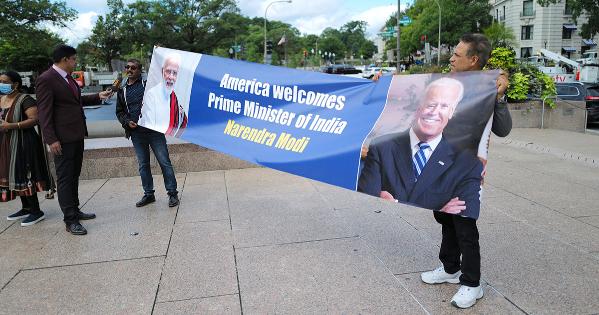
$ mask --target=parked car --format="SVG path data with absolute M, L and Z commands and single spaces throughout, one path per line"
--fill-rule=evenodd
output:
M 586 103 L 587 115 L 587 122 L 590 123 L 599 122 L 599 84 L 585 84 L 578 82 L 574 82 L 572 83 L 556 83 L 557 97 L 564 100 L 583 101 Z
M 369 67 L 371 68 L 366 68 L 363 72 L 362 76 L 363 78 L 372 79 L 376 73 L 377 73 L 381 72 L 383 76 L 389 75 L 393 75 L 393 71 L 390 70 L 385 68 L 377 67 Z

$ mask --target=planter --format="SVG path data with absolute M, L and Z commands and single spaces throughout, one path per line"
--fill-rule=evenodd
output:
M 514 128 L 541 128 L 542 124 L 544 128 L 565 130 L 585 133 L 586 127 L 586 122 L 587 116 L 585 101 L 569 101 L 557 100 L 556 107 L 552 109 L 546 104 L 543 119 L 541 118 L 543 113 L 542 102 L 537 100 L 520 103 L 509 103 L 508 107 L 511 114 Z

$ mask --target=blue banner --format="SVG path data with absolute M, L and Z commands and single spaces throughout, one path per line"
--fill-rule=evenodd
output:
M 366 154 L 372 142 L 413 130 L 417 135 L 438 132 L 438 140 L 446 126 L 456 120 L 453 139 L 464 138 L 451 144 L 458 151 L 471 150 L 479 151 L 478 156 L 486 160 L 486 148 L 478 150 L 493 110 L 497 72 L 475 72 L 467 74 L 433 75 L 383 76 L 377 81 L 270 66 L 162 48 L 155 48 L 145 92 L 140 125 L 257 164 L 353 190 L 357 189 L 378 196 L 359 187 L 362 168 L 367 167 L 373 158 Z M 454 105 L 432 104 L 435 98 L 456 98 Z M 450 95 L 438 95 L 441 88 L 457 92 Z M 398 201 L 411 203 L 409 199 L 396 197 Z M 424 113 L 428 105 L 429 113 Z

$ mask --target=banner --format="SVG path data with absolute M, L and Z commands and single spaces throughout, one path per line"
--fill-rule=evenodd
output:
M 140 125 L 253 163 L 349 189 L 434 210 L 441 210 L 450 199 L 457 197 L 468 199 L 466 209 L 459 214 L 477 219 L 479 210 L 479 194 L 483 164 L 480 159 L 486 160 L 486 147 L 489 125 L 495 102 L 497 72 L 480 72 L 384 76 L 376 81 L 270 66 L 163 48 L 155 48 L 148 75 Z M 418 160 L 419 142 L 427 143 Z

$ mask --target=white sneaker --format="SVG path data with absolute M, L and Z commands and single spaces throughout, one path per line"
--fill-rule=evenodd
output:
M 451 304 L 459 308 L 468 308 L 474 305 L 477 301 L 479 299 L 483 297 L 483 290 L 481 284 L 477 287 L 470 287 L 463 285 L 461 285 L 457 293 L 452 297 Z
M 421 274 L 421 280 L 426 283 L 431 284 L 447 283 L 451 283 L 455 284 L 459 283 L 459 278 L 461 274 L 461 270 L 453 274 L 449 274 L 444 270 L 443 265 L 434 270 L 425 272 Z

